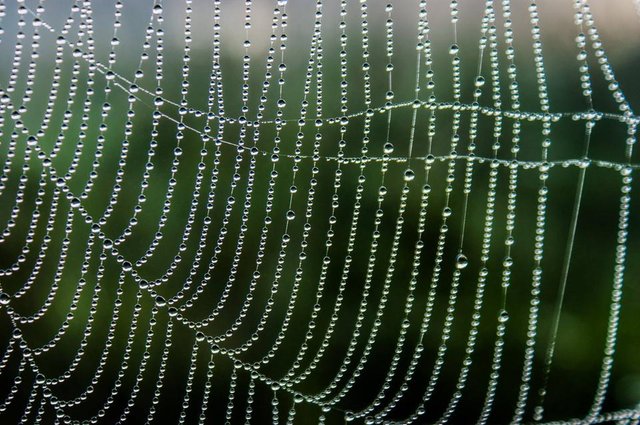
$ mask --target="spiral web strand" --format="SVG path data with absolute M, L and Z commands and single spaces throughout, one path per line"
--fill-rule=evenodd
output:
M 2 331 L 0 418 L 21 423 L 336 423 L 513 422 L 639 424 L 640 404 L 609 409 L 617 358 L 637 357 L 637 338 L 620 328 L 634 319 L 623 296 L 627 285 L 637 292 L 630 226 L 639 224 L 632 211 L 632 178 L 640 167 L 634 150 L 639 119 L 617 80 L 587 0 L 566 1 L 573 17 L 573 50 L 566 53 L 578 78 L 580 112 L 556 112 L 542 26 L 544 5 L 507 0 L 476 2 L 414 0 L 395 4 L 370 0 L 252 1 L 207 0 L 124 2 L 0 0 L 0 159 L 3 164 L 0 182 L 0 311 Z M 580 301 L 602 319 L 583 347 L 598 354 L 597 363 L 578 379 L 589 389 L 575 394 L 554 392 L 554 377 L 566 336 L 567 305 L 586 278 L 594 288 Z M 590 244 L 584 213 L 600 205 L 603 237 Z M 582 412 L 562 411 L 552 397 L 582 397 Z M 600 262 L 575 262 L 588 249 L 602 251 Z M 602 150 L 603 132 L 612 134 Z

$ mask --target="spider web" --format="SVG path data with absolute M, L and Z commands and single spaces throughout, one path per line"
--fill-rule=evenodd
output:
M 3 351 L 0 367 L 4 392 L 0 415 L 22 423 L 168 422 L 189 423 L 302 423 L 547 422 L 580 416 L 562 423 L 639 423 L 639 399 L 625 408 L 610 401 L 612 382 L 630 376 L 637 352 L 637 296 L 623 297 L 626 282 L 637 295 L 637 262 L 630 232 L 633 175 L 640 166 L 634 159 L 638 117 L 620 88 L 587 0 L 566 2 L 573 16 L 571 48 L 563 53 L 579 88 L 574 105 L 553 92 L 547 51 L 557 46 L 542 33 L 542 6 L 506 0 L 479 2 L 278 1 L 92 2 L 49 2 L 41 1 L 0 1 L 1 86 L 0 117 L 2 218 L 0 288 Z M 573 112 L 557 112 L 554 103 L 583 106 Z

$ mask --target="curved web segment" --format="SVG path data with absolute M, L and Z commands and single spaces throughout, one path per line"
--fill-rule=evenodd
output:
M 302 423 L 547 422 L 578 417 L 561 423 L 639 423 L 640 401 L 611 401 L 611 387 L 637 369 L 638 329 L 625 294 L 625 283 L 637 290 L 630 227 L 638 221 L 632 210 L 633 177 L 639 167 L 634 150 L 639 119 L 617 80 L 587 0 L 563 4 L 574 23 L 572 48 L 554 56 L 542 28 L 545 6 L 503 1 L 467 2 L 317 0 L 313 2 L 208 0 L 121 2 L 0 0 L 0 137 L 1 157 L 0 310 L 2 333 L 0 417 L 24 423 L 219 423 Z M 547 68 L 560 55 L 580 91 L 569 112 L 554 110 L 553 103 L 567 104 Z M 573 355 L 578 365 L 568 373 L 581 383 L 579 389 L 565 379 Z

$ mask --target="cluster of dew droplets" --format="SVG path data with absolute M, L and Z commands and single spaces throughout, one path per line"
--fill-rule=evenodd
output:
M 480 259 L 481 265 L 478 275 L 475 296 L 474 308 L 465 350 L 466 354 L 459 373 L 456 385 L 456 390 L 450 400 L 445 411 L 437 423 L 446 423 L 454 412 L 462 398 L 462 391 L 466 386 L 473 361 L 473 356 L 477 341 L 478 329 L 481 319 L 481 311 L 484 299 L 486 280 L 488 274 L 487 263 L 489 256 L 494 217 L 494 210 L 497 181 L 497 167 L 492 166 L 490 171 L 488 193 L 486 208 L 485 223 L 482 240 L 482 249 Z M 494 84 L 496 84 L 495 75 L 496 66 L 495 53 L 495 31 L 493 27 L 495 20 L 494 2 L 487 1 L 482 22 L 481 35 L 479 42 L 479 55 L 480 63 L 478 67 L 479 71 L 474 82 L 474 102 L 478 103 L 485 84 L 485 77 L 481 75 L 483 61 L 487 45 L 491 48 L 490 59 Z M 473 171 L 473 161 L 468 161 L 465 170 L 464 191 L 464 203 L 462 217 L 462 227 L 460 239 L 459 252 L 456 257 L 456 267 L 461 270 L 469 265 L 469 259 L 463 252 L 469 197 L 471 192 Z M 474 111 L 471 116 L 471 125 L 469 131 L 469 143 L 468 147 L 469 155 L 473 155 L 476 147 L 478 119 L 477 111 Z M 496 121 L 496 127 L 500 123 Z
M 511 283 L 511 271 L 513 264 L 511 252 L 514 241 L 513 234 L 515 227 L 518 169 L 517 164 L 517 155 L 519 151 L 519 145 L 521 126 L 520 120 L 516 120 L 513 124 L 511 143 L 512 164 L 509 169 L 507 204 L 507 211 L 505 223 L 506 238 L 504 243 L 506 247 L 502 263 L 503 269 L 501 278 L 502 296 L 502 304 L 497 318 L 496 337 L 492 362 L 490 378 L 483 408 L 480 415 L 479 423 L 486 423 L 489 419 L 496 396 L 496 392 L 499 381 L 505 342 L 506 326 L 509 316 L 507 309 L 507 297 L 508 289 Z M 508 75 L 510 81 L 509 85 L 512 105 L 513 109 L 518 109 L 519 103 L 518 85 L 515 70 L 515 63 L 513 51 L 513 36 L 508 26 L 505 32 L 505 41 L 507 45 L 507 53 L 510 64 Z M 500 86 L 498 61 L 496 49 L 497 37 L 494 30 L 490 36 L 491 49 L 490 56 L 492 69 L 494 92 L 499 92 Z M 496 144 L 500 144 L 498 138 L 502 132 L 501 125 L 501 120 L 496 120 Z M 501 107 L 499 98 L 494 95 L 494 101 L 497 107 Z M 503 1 L 503 8 L 509 9 L 509 3 Z
M 323 308 L 320 302 L 324 292 L 326 271 L 329 261 L 322 261 L 323 268 L 315 296 L 315 303 L 306 326 L 307 332 L 296 357 L 283 380 L 288 385 L 301 382 L 306 379 L 315 368 L 315 365 L 324 354 L 323 347 L 317 350 L 311 363 L 296 376 L 296 371 L 301 368 L 303 359 L 310 347 L 309 343 L 315 336 L 315 322 Z M 316 117 L 322 117 L 322 66 L 321 62 L 322 52 L 322 1 L 317 1 L 316 6 L 316 11 L 311 51 L 305 83 L 305 95 L 310 91 L 311 77 L 315 75 L 313 71 L 316 67 L 316 97 L 319 101 L 316 106 Z M 302 261 L 307 258 L 304 249 L 307 244 L 307 239 L 312 228 L 310 220 L 312 216 L 317 182 L 318 165 L 320 142 L 322 138 L 321 128 L 323 123 L 316 119 L 316 130 L 314 144 L 311 187 L 307 201 L 302 246 L 300 257 L 299 267 L 302 268 Z M 347 255 L 351 254 L 355 245 L 355 236 L 360 208 L 361 190 L 359 189 L 356 195 L 356 203 L 354 207 L 352 223 L 349 235 L 349 243 L 347 247 Z M 330 242 L 334 232 L 332 228 L 335 223 L 331 220 L 326 242 L 325 258 L 329 259 L 329 252 Z M 337 194 L 338 180 L 334 180 L 334 194 Z M 364 182 L 363 167 L 361 167 L 360 183 Z M 342 97 L 346 98 L 346 85 L 344 85 Z M 363 155 L 366 154 L 366 143 L 363 143 Z M 336 205 L 335 200 L 331 209 L 335 211 Z M 349 262 L 344 267 L 348 274 Z M 295 411 L 291 410 L 288 423 Z M 367 131 L 368 125 L 365 121 L 365 135 Z M 342 280 L 340 286 L 342 292 L 344 285 Z M 338 172 L 335 179 L 339 178 L 340 174 Z M 331 333 L 330 328 L 325 335 Z M 324 420 L 321 414 L 320 421 Z M 294 399 L 293 410 L 296 403 Z M 346 276 L 344 271 L 342 277 Z M 340 292 L 338 299 L 342 296 Z M 367 10 L 365 5 L 363 10 Z M 307 102 L 305 97 L 303 102 Z
M 352 375 L 343 387 L 331 400 L 332 404 L 341 400 L 353 386 L 360 376 L 369 359 L 370 352 L 382 325 L 382 320 L 390 291 L 390 287 L 398 255 L 398 249 L 399 239 L 402 234 L 404 220 L 403 216 L 407 206 L 407 200 L 410 189 L 408 183 L 416 177 L 410 168 L 405 174 L 405 183 L 403 187 L 394 232 L 389 263 L 385 277 L 380 303 L 376 312 L 376 319 L 364 349 L 363 353 Z M 401 323 L 401 328 L 394 356 L 392 360 L 380 393 L 368 408 L 359 413 L 347 412 L 344 417 L 348 421 L 367 414 L 377 407 L 389 386 L 389 382 L 395 373 L 400 353 L 405 340 L 405 334 L 410 325 L 406 315 Z M 391 19 L 392 5 L 387 5 L 386 10 L 389 15 L 387 22 L 387 54 L 390 60 L 393 53 L 393 20 Z M 411 282 L 410 287 L 410 292 L 405 305 L 405 314 L 411 311 L 412 302 L 411 289 L 416 282 Z M 348 352 L 350 356 L 355 346 L 356 338 L 352 338 Z M 393 95 L 390 84 L 386 99 L 391 99 Z M 413 139 L 413 128 L 416 124 L 414 119 L 410 137 L 410 147 Z M 387 69 L 390 73 L 393 69 L 393 66 L 390 61 Z M 380 195 L 386 194 L 386 189 L 382 185 Z M 415 255 L 413 265 L 417 267 L 417 261 Z M 391 151 L 390 147 L 385 143 L 386 150 Z M 360 312 L 367 304 L 361 304 Z M 389 116 L 388 126 L 390 122 L 391 110 L 389 110 Z M 375 256 L 371 255 L 370 260 L 375 260 Z M 382 218 L 382 209 L 378 215 Z M 416 84 L 416 95 L 419 88 Z M 374 262 L 370 261 L 370 268 Z M 416 250 L 419 254 L 420 247 Z M 375 227 L 379 225 L 378 220 Z M 418 243 L 418 248 L 422 245 Z M 367 281 L 366 285 L 371 284 Z
M 428 329 L 434 305 L 434 298 L 441 276 L 441 265 L 444 261 L 444 251 L 449 230 L 449 221 L 454 219 L 453 211 L 450 205 L 450 197 L 454 190 L 456 159 L 458 145 L 460 141 L 461 113 L 459 109 L 454 107 L 450 144 L 450 158 L 447 164 L 447 173 L 444 197 L 446 203 L 441 212 L 442 222 L 439 235 L 434 268 L 432 274 L 429 296 L 420 333 L 420 345 Z M 462 252 L 462 240 L 461 238 L 458 252 L 454 259 L 454 266 L 446 309 L 447 312 L 440 337 L 437 353 L 427 384 L 418 407 L 407 417 L 406 422 L 416 422 L 426 411 L 426 405 L 431 400 L 445 364 L 445 357 L 448 350 L 448 345 L 455 316 L 455 312 L 462 272 L 468 266 L 468 259 Z M 451 57 L 452 79 L 452 93 L 455 105 L 460 104 L 461 94 L 461 66 L 460 49 L 457 43 L 457 26 L 459 19 L 458 1 L 452 0 L 450 4 L 450 21 L 453 27 L 454 38 L 448 52 Z M 465 185 L 470 183 L 471 174 L 467 172 L 465 176 Z M 430 157 L 425 164 L 429 165 L 432 161 Z
M 532 270 L 531 285 L 531 295 L 528 318 L 526 347 L 522 371 L 520 390 L 518 395 L 518 399 L 512 421 L 516 423 L 522 422 L 524 416 L 528 397 L 530 392 L 535 354 L 535 346 L 538 328 L 540 296 L 540 290 L 542 279 L 542 264 L 544 249 L 548 194 L 547 182 L 549 168 L 546 164 L 538 167 L 540 184 L 538 191 L 536 222 L 536 233 L 534 247 L 534 266 Z M 538 81 L 540 104 L 542 110 L 548 110 L 548 97 L 546 87 L 544 61 L 541 53 L 540 32 L 533 30 L 532 34 L 536 59 L 536 70 Z M 547 162 L 549 148 L 551 143 L 550 135 L 551 131 L 551 125 L 548 121 L 543 123 L 542 134 L 544 138 L 542 142 L 542 158 L 543 164 Z M 530 23 L 533 29 L 537 27 L 539 19 L 536 5 L 532 4 L 529 9 Z
M 285 105 L 283 100 L 286 71 L 285 58 L 287 37 L 286 32 L 288 21 L 288 17 L 286 13 L 286 2 L 281 3 L 274 10 L 272 29 L 274 33 L 270 39 L 276 41 L 275 31 L 280 30 L 279 39 L 280 43 L 275 50 L 270 49 L 270 54 L 274 54 L 274 60 L 280 59 L 280 63 L 277 68 L 279 77 L 278 82 L 278 95 L 276 117 L 277 122 L 275 139 L 278 144 L 283 126 L 281 122 Z M 272 296 L 261 318 L 261 327 L 253 334 L 251 339 L 234 352 L 238 353 L 241 349 L 245 349 L 256 340 L 259 332 L 263 330 L 268 316 L 274 307 L 273 297 L 278 291 L 289 244 L 291 240 L 290 230 L 295 219 L 295 212 L 291 209 L 296 191 L 289 190 L 289 198 L 282 201 L 288 203 L 288 209 L 285 213 L 285 225 L 284 232 L 280 238 L 280 248 L 277 257 L 277 264 L 271 291 Z M 294 305 L 297 293 L 296 287 L 300 285 L 300 275 L 297 270 L 295 281 L 287 311 L 276 341 L 257 364 L 257 368 L 269 363 L 275 356 L 275 352 L 284 339 L 284 334 L 290 322 L 291 312 Z M 277 177 L 276 165 L 280 161 L 275 147 L 272 157 L 273 166 L 272 175 L 274 182 Z M 290 188 L 295 186 L 295 181 L 298 170 L 298 162 L 294 161 L 292 167 L 292 181 L 288 184 Z M 295 147 L 300 148 L 300 139 Z M 270 203 L 266 207 L 271 208 Z M 277 53 L 279 49 L 279 58 Z

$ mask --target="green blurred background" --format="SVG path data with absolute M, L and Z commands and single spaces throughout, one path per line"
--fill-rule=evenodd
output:
M 545 421 L 585 416 L 591 405 L 602 363 L 613 280 L 621 181 L 620 173 L 611 168 L 588 167 L 546 401 Z M 495 401 L 489 423 L 510 421 L 518 394 L 527 334 L 539 170 L 520 168 L 518 178 L 511 284 L 506 302 L 510 314 Z M 215 147 L 210 140 L 199 204 L 186 251 L 179 250 L 191 203 L 203 139 L 197 131 L 184 130 L 175 188 L 162 238 L 152 258 L 135 271 L 148 282 L 161 278 L 178 253 L 183 260 L 156 292 L 168 299 L 184 288 L 202 231 Z M 38 138 L 43 150 L 50 153 L 63 130 L 64 140 L 51 166 L 61 175 L 70 167 L 82 131 L 86 134 L 77 170 L 66 184 L 76 196 L 84 189 L 94 158 L 107 80 L 97 71 L 87 128 L 81 130 L 82 106 L 87 90 L 87 63 L 65 48 L 58 96 L 49 128 Z M 343 401 L 327 415 L 327 423 L 342 423 L 342 410 L 357 410 L 368 404 L 377 393 L 396 345 L 403 317 L 417 232 L 424 162 L 416 158 L 395 268 L 382 327 L 361 377 Z M 68 256 L 52 306 L 38 322 L 19 325 L 31 349 L 47 343 L 64 323 L 78 285 L 90 228 L 76 213 L 71 234 L 65 236 L 64 221 L 71 204 L 61 197 L 51 244 L 35 283 L 26 296 L 10 301 L 13 312 L 27 316 L 37 311 L 49 294 L 65 237 L 70 240 Z M 455 391 L 470 324 L 478 274 L 490 168 L 487 162 L 474 165 L 464 242 L 469 265 L 462 273 L 451 336 L 439 382 L 421 422 L 437 422 Z M 552 324 L 580 169 L 556 165 L 550 171 L 539 324 L 527 422 L 543 379 L 543 361 Z M 451 423 L 476 422 L 486 395 L 502 293 L 500 282 L 505 251 L 508 167 L 499 167 L 495 220 L 481 323 L 469 378 Z M 318 369 L 296 389 L 309 395 L 322 390 L 338 369 L 351 337 L 363 289 L 381 179 L 381 162 L 367 163 L 358 231 L 338 325 Z M 337 161 L 321 159 L 301 284 L 285 341 L 262 373 L 274 379 L 285 375 L 303 342 L 314 303 L 325 247 Z M 631 408 L 640 402 L 639 342 L 640 264 L 637 205 L 640 200 L 633 188 L 622 309 L 613 373 L 603 411 Z M 572 1 L 539 1 L 541 30 L 551 112 L 584 112 L 589 108 L 581 92 Z M 403 419 L 415 409 L 432 372 L 441 337 L 462 223 L 464 159 L 456 163 L 444 257 L 435 305 L 421 361 L 404 400 L 392 412 L 391 419 Z M 297 126 L 294 120 L 282 128 L 274 205 L 265 256 L 246 323 L 221 346 L 233 348 L 244 343 L 255 329 L 271 293 L 289 199 Z M 592 9 L 608 58 L 632 108 L 640 103 L 639 57 L 640 22 L 631 1 L 606 2 L 593 0 Z M 164 102 L 145 202 L 132 234 L 118 250 L 132 261 L 143 256 L 157 232 L 177 144 L 178 107 Z M 271 168 L 270 154 L 256 156 L 256 174 L 243 247 L 229 299 L 216 320 L 201 331 L 210 336 L 224 335 L 239 313 L 254 272 Z M 272 312 L 260 340 L 238 358 L 250 363 L 259 360 L 276 340 L 294 287 L 312 164 L 307 157 L 299 163 L 292 206 L 297 218 L 289 223 L 290 240 Z M 125 229 L 136 205 L 151 139 L 153 97 L 139 91 L 118 203 L 102 231 L 113 240 Z M 414 304 L 397 374 L 405 373 L 416 342 L 429 288 L 445 196 L 447 162 L 436 161 L 429 177 L 431 192 Z M 21 168 L 27 164 L 24 202 L 12 233 L 0 245 L 0 267 L 10 267 L 21 252 L 35 205 L 43 163 L 34 157 L 24 162 L 26 134 L 19 134 L 17 151 L 0 198 L 0 223 L 9 221 L 19 187 Z M 317 351 L 338 295 L 360 168 L 353 164 L 342 164 L 335 232 L 321 308 L 309 352 Z M 285 119 L 299 119 L 316 2 L 302 0 L 289 2 L 283 93 Z M 116 300 L 121 264 L 107 255 L 92 331 L 83 358 L 66 383 L 53 387 L 59 399 L 77 397 L 90 382 L 104 348 Z M 127 92 L 112 84 L 104 150 L 92 193 L 81 204 L 92 217 L 100 217 L 107 207 L 118 169 L 127 113 Z M 385 176 L 386 196 L 368 310 L 354 356 L 360 358 L 379 303 L 388 265 L 406 164 L 392 161 Z M 229 1 L 222 4 L 221 62 L 225 116 L 240 117 L 244 28 L 244 1 Z M 120 314 L 104 375 L 83 404 L 64 409 L 71 418 L 81 420 L 95 415 L 107 398 L 120 369 L 139 287 L 128 272 L 122 285 Z M 418 7 L 415 1 L 394 2 L 393 103 L 410 102 L 414 99 Z M 228 233 L 205 291 L 186 315 L 189 320 L 202 320 L 215 306 L 231 273 L 247 188 L 249 154 L 243 152 Z M 213 10 L 210 2 L 194 1 L 187 103 L 190 108 L 206 111 L 211 66 Z M 54 349 L 38 357 L 39 369 L 49 378 L 65 372 L 80 346 L 95 291 L 101 241 L 97 242 L 70 327 Z M 178 420 L 195 332 L 176 322 L 157 419 L 170 424 Z M 512 2 L 515 55 L 522 111 L 540 112 L 527 2 Z M 323 117 L 340 117 L 339 2 L 323 2 Z M 450 46 L 454 36 L 447 1 L 428 2 L 436 99 L 440 102 L 452 102 Z M 137 68 L 152 2 L 124 2 L 114 71 L 131 81 Z M 483 2 L 462 1 L 457 28 L 463 103 L 471 103 L 476 74 Z M 252 6 L 248 119 L 255 120 L 264 75 L 274 2 L 258 0 Z M 164 98 L 180 102 L 185 3 L 168 1 L 164 8 Z M 223 143 L 210 227 L 202 262 L 191 277 L 201 282 L 220 234 L 238 151 L 234 146 Z M 33 98 L 21 117 L 32 135 L 41 125 L 54 71 L 56 35 L 42 27 Z M 385 45 L 386 2 L 370 1 L 368 13 L 372 105 L 383 106 L 387 89 Z M 143 353 L 154 298 L 143 288 L 139 321 L 121 388 L 101 423 L 114 423 L 128 402 Z M 347 4 L 348 112 L 364 111 L 360 3 Z M 132 424 L 144 421 L 154 392 L 168 317 L 166 308 L 159 308 L 150 358 L 130 418 Z M 593 129 L 590 159 L 624 163 L 627 124 L 604 118 Z M 565 117 L 552 125 L 550 161 L 580 158 L 584 144 L 585 122 Z M 233 360 L 217 354 L 208 417 L 212 424 L 223 421 Z M 6 91 L 19 28 L 16 3 L 9 1 L 2 22 L 0 84 Z M 97 60 L 106 64 L 114 21 L 114 4 L 100 1 L 92 4 Z M 392 157 L 407 157 L 413 108 L 394 108 L 388 137 L 395 147 Z M 540 121 L 522 121 L 519 158 L 523 161 L 540 161 L 543 136 Z M 594 109 L 601 112 L 619 112 L 590 48 Z M 200 348 L 187 423 L 197 422 L 209 355 L 204 342 Z M 432 154 L 442 157 L 450 152 L 453 112 L 437 111 Z M 0 278 L 3 293 L 15 294 L 33 271 L 38 249 L 34 247 L 16 272 Z M 502 109 L 510 109 L 502 9 L 496 4 Z M 382 157 L 387 131 L 387 113 L 376 113 L 371 121 L 369 157 Z M 10 101 L 17 107 L 22 104 L 33 29 L 27 15 L 25 53 Z M 350 119 L 345 136 L 345 157 L 360 157 L 364 116 Z M 419 108 L 412 156 L 422 159 L 427 154 L 429 110 Z M 257 381 L 253 416 L 257 424 L 271 419 L 271 389 Z M 326 123 L 320 128 L 322 157 L 336 157 L 340 138 L 339 125 Z M 11 424 L 20 418 L 35 374 L 28 370 L 14 402 L 4 415 Z M 308 121 L 302 128 L 302 154 L 312 155 L 316 98 L 314 82 L 309 96 Z M 476 155 L 490 157 L 494 119 L 480 114 Z M 46 3 L 42 20 L 59 30 L 71 9 L 71 2 Z M 68 129 L 61 129 L 75 59 L 79 63 L 78 89 Z M 243 421 L 249 373 L 239 370 L 233 423 Z M 33 246 L 41 245 L 55 185 L 48 181 Z M 0 378 L 2 395 L 9 393 L 20 359 L 14 352 Z M 257 145 L 264 153 L 274 149 L 275 125 L 262 123 Z M 0 158 L 5 163 L 15 122 L 5 110 Z M 321 409 L 307 402 L 298 405 L 296 421 L 315 424 Z M 153 43 L 138 86 L 155 89 Z M 509 160 L 513 120 L 504 119 L 499 158 Z M 468 151 L 470 112 L 462 112 L 458 153 Z M 263 119 L 274 120 L 278 93 L 275 72 Z M 487 81 L 480 103 L 492 108 L 489 61 L 486 54 L 481 71 Z M 224 125 L 223 139 L 236 145 L 242 137 L 238 122 Z M 0 329 L 4 348 L 14 328 L 3 306 Z M 203 116 L 185 114 L 184 124 L 201 132 L 206 124 Z M 292 404 L 292 396 L 283 392 L 279 400 L 281 421 Z M 249 127 L 243 143 L 250 148 L 255 127 Z M 74 21 L 67 39 L 74 40 L 79 24 Z M 47 407 L 44 423 L 53 421 L 54 411 Z M 388 394 L 394 394 L 401 381 L 395 378 Z M 423 87 L 419 98 L 426 101 L 431 92 Z M 218 130 L 218 120 L 212 120 L 212 135 Z

